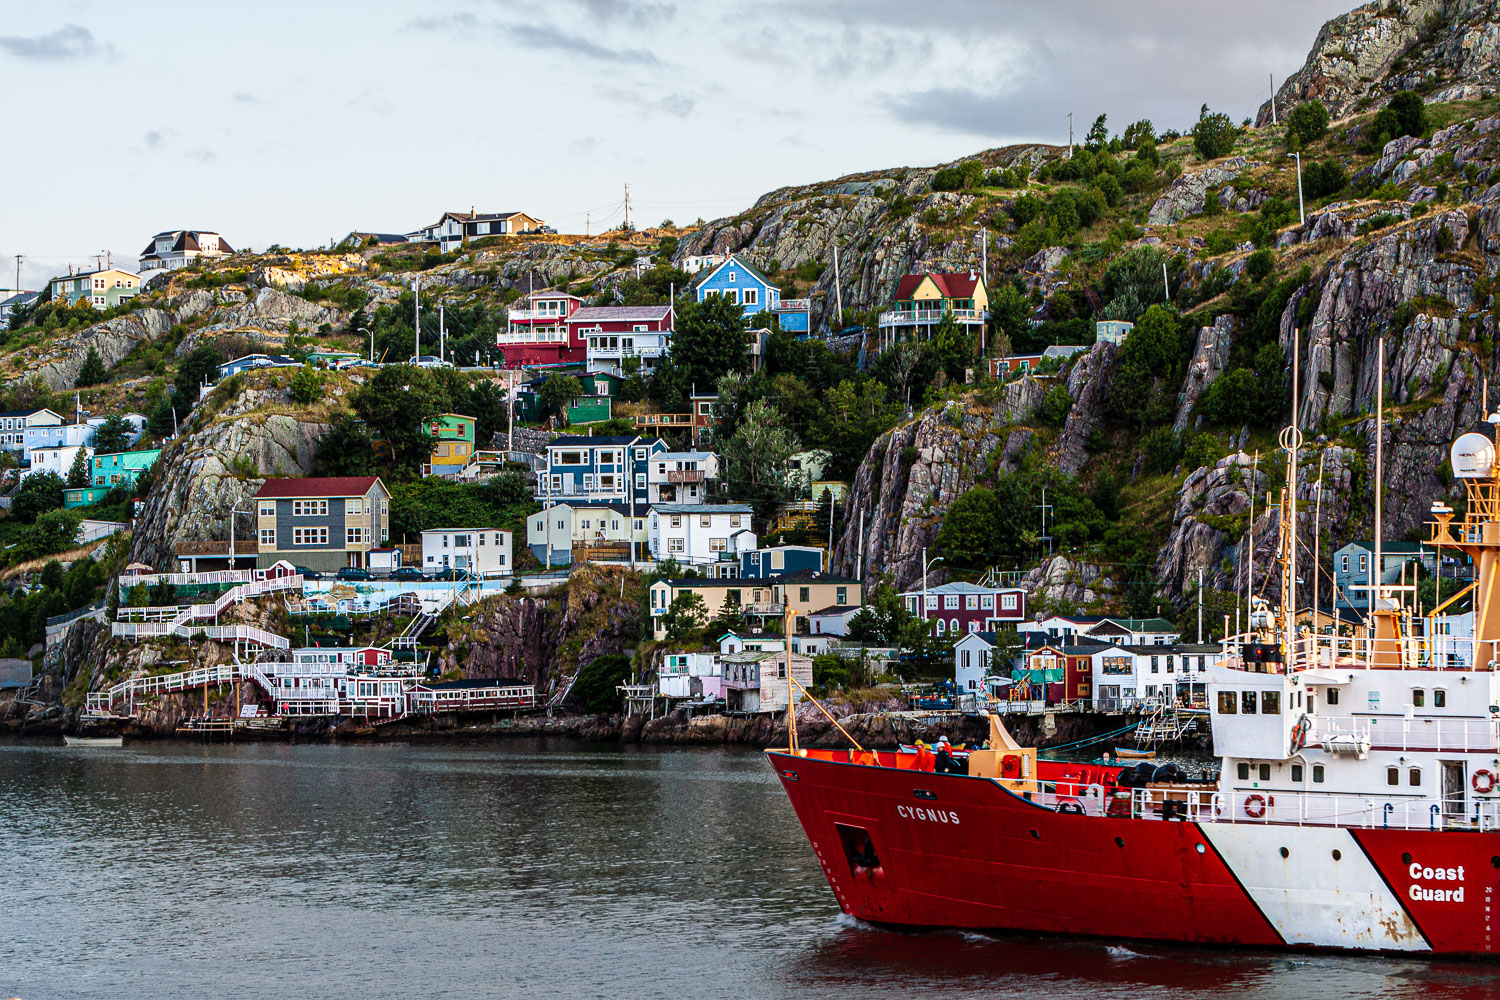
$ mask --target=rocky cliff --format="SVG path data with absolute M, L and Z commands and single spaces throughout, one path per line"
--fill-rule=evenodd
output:
M 1297 105 L 1316 98 L 1322 101 L 1333 117 L 1340 118 L 1368 108 L 1377 100 L 1408 88 L 1424 93 L 1428 101 L 1447 101 L 1487 96 L 1500 87 L 1500 6 L 1493 0 L 1374 0 L 1324 24 L 1303 67 L 1284 81 L 1275 98 L 1280 117 Z M 1260 107 L 1255 124 L 1264 125 L 1272 121 L 1271 101 Z

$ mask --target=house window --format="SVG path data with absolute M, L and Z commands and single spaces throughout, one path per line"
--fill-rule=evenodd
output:
M 737 514 L 730 514 L 730 527 L 741 527 L 741 515 Z
M 1159 657 L 1154 655 L 1150 659 L 1151 663 L 1150 664 L 1152 674 L 1159 673 Z
M 842 606 L 847 604 L 847 587 L 838 587 L 836 590 L 836 604 Z
M 346 544 L 363 544 L 366 540 L 365 529 L 352 527 L 346 529 Z
M 943 602 L 943 606 L 945 610 L 956 610 L 958 607 L 958 595 L 944 595 Z
M 1347 574 L 1349 569 L 1349 559 L 1347 554 L 1340 556 L 1340 572 Z
M 324 527 L 298 527 L 293 529 L 293 544 L 298 546 L 309 545 L 328 545 L 328 527 Z
M 968 624 L 968 630 L 971 634 L 979 632 L 979 622 L 971 620 Z
M 685 551 L 685 540 L 681 538 L 671 538 L 669 541 L 669 552 L 676 553 L 680 553 Z
M 723 538 L 710 538 L 709 547 L 709 552 L 723 552 L 727 551 L 727 539 Z
M 1368 568 L 1368 556 L 1362 554 L 1359 559 L 1359 571 L 1364 574 Z
M 994 595 L 990 594 L 981 596 L 981 608 L 987 610 L 992 610 L 995 606 L 995 600 Z
M 955 634 L 960 633 L 960 624 L 957 618 L 950 619 L 950 631 Z
M 682 519 L 681 515 L 670 515 L 670 528 L 682 528 Z
M 965 595 L 965 610 L 978 610 L 978 600 L 977 595 Z
M 927 595 L 924 600 L 924 606 L 925 610 L 933 610 L 937 609 L 938 598 L 934 595 Z
M 363 513 L 363 500 L 359 498 L 346 499 L 345 510 L 346 515 L 359 515 Z
M 732 304 L 740 305 L 740 294 L 738 289 L 730 289 L 726 294 Z
M 806 587 L 799 587 L 799 602 L 805 604 L 810 601 L 810 588 Z
M 1018 599 L 1016 594 L 1004 594 L 1001 599 L 1001 608 L 1004 610 L 1015 610 L 1018 606 Z
M 328 512 L 328 505 L 326 500 L 294 500 L 293 505 L 293 515 L 298 517 L 309 516 L 326 516 Z
M 941 618 L 937 618 L 935 624 L 936 634 L 941 635 L 945 633 L 945 623 Z
M 259 546 L 267 548 L 275 548 L 275 529 L 260 529 L 259 534 Z
M 709 528 L 711 524 L 711 515 L 700 515 L 700 527 Z
M 743 305 L 758 305 L 758 289 L 750 288 L 743 289 L 742 299 Z

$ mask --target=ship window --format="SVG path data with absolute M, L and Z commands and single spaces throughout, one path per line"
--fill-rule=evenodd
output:
M 1256 691 L 1246 691 L 1242 693 L 1242 714 L 1256 714 Z
M 1415 707 L 1424 707 L 1425 703 L 1425 692 L 1421 689 L 1413 689 L 1412 694 L 1412 705 Z
M 1264 781 L 1269 781 L 1271 777 L 1271 765 L 1267 763 L 1259 764 L 1259 780 Z
M 1250 774 L 1250 765 L 1244 761 L 1238 764 L 1237 772 L 1239 780 L 1249 780 Z
M 1446 706 L 1446 691 L 1443 689 L 1434 689 L 1433 694 L 1433 706 L 1437 708 L 1442 708 Z
M 1337 688 L 1330 687 L 1326 693 L 1326 701 L 1328 705 L 1337 705 L 1339 702 L 1339 693 Z
M 1304 770 L 1303 765 L 1297 764 L 1291 765 L 1291 780 L 1295 783 L 1301 783 L 1304 779 Z
M 1319 764 L 1315 764 L 1312 769 L 1312 778 L 1314 783 L 1323 783 L 1325 778 L 1325 769 L 1323 765 Z
M 1263 691 L 1261 697 L 1261 710 L 1263 714 L 1275 715 L 1281 713 L 1280 702 L 1281 691 Z
M 1229 691 L 1221 691 L 1218 695 L 1218 714 L 1237 714 L 1237 704 L 1235 692 Z
M 1421 784 L 1421 772 L 1420 768 L 1410 768 L 1408 776 L 1409 785 L 1413 787 L 1419 787 Z
M 1398 786 L 1400 782 L 1399 768 L 1395 767 L 1391 767 L 1387 769 L 1387 784 L 1390 786 Z

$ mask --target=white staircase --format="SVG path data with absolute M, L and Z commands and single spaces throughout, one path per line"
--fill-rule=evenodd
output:
M 192 624 L 200 620 L 215 618 L 229 607 L 241 601 L 274 592 L 301 588 L 303 577 L 299 574 L 242 583 L 220 594 L 215 603 L 146 608 L 122 608 L 121 613 L 131 617 L 156 618 L 161 620 L 117 621 L 111 624 L 112 636 L 136 640 L 155 637 L 201 635 L 219 641 L 242 641 L 272 648 L 287 649 L 291 644 L 286 638 L 252 626 L 239 625 L 223 626 L 206 626 Z

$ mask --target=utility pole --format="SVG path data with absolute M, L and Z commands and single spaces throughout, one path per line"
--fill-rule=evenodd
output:
M 1201 645 L 1203 641 L 1203 571 L 1201 566 L 1198 571 L 1197 606 L 1197 643 Z
M 1047 533 L 1047 516 L 1054 508 L 1046 502 L 1046 488 L 1044 485 L 1042 492 L 1041 503 L 1036 506 L 1040 512 L 1041 518 L 1041 527 L 1042 533 L 1041 540 L 1047 542 L 1047 551 L 1049 560 L 1052 555 L 1051 537 Z
M 922 617 L 929 622 L 929 633 L 934 629 L 931 619 L 927 617 L 928 605 L 928 586 L 927 581 L 929 568 L 945 558 L 940 556 L 929 561 L 927 557 L 927 548 L 923 546 L 922 553 Z
M 1293 152 L 1292 155 L 1296 158 L 1297 166 L 1297 178 L 1299 205 L 1299 224 L 1305 226 L 1305 215 L 1303 195 L 1302 174 L 1300 156 L 1300 152 Z
M 21 291 L 20 277 L 21 271 L 21 264 L 24 256 L 20 254 L 15 254 L 16 266 L 16 282 L 15 287 L 18 293 Z
M 835 292 L 837 315 L 840 332 L 843 328 L 842 301 L 841 296 L 841 282 L 838 252 L 838 247 L 836 243 L 833 250 L 834 256 L 835 285 L 834 290 Z
M 420 356 L 420 311 L 419 288 L 419 277 L 413 277 L 414 305 L 414 347 L 413 364 Z
M 1166 261 L 1163 261 L 1162 265 L 1165 297 L 1165 304 L 1171 305 L 1171 294 Z
M 440 332 L 439 361 L 444 360 L 445 354 L 445 335 L 444 304 L 440 303 L 439 307 L 440 321 Z
M 1069 112 L 1068 117 L 1069 140 L 1068 145 L 1068 159 L 1071 160 L 1073 153 L 1073 113 Z
M 1278 124 L 1277 119 L 1276 94 L 1274 84 L 1274 74 L 1268 74 L 1268 79 L 1270 87 L 1270 100 L 1273 122 L 1273 126 Z
M 856 540 L 858 547 L 856 580 L 862 583 L 864 537 L 863 533 L 864 521 L 864 512 L 862 508 L 860 514 L 858 534 Z M 828 568 L 831 569 L 831 560 Z
M 624 219 L 623 228 L 628 231 L 630 228 L 630 195 L 628 182 L 624 186 Z
M 545 503 L 544 508 L 544 532 L 546 540 L 546 564 L 544 572 L 550 573 L 551 569 L 552 549 L 552 522 L 550 514 L 551 507 L 550 464 L 550 459 L 543 471 Z
M 832 489 L 828 490 L 830 498 L 830 519 L 828 539 L 829 557 L 829 564 L 831 567 L 831 561 L 833 550 L 834 522 L 834 497 Z

